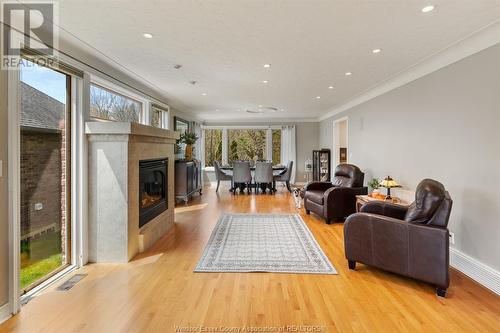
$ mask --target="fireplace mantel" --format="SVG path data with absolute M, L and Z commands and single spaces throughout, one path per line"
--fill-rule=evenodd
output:
M 174 145 L 180 134 L 173 131 L 155 128 L 135 123 L 121 122 L 86 122 L 86 131 L 88 142 L 89 166 L 89 258 L 90 262 L 126 262 L 132 259 L 136 254 L 145 250 L 170 230 L 174 223 Z M 168 158 L 168 209 L 140 228 L 139 223 L 139 161 Z
M 119 135 L 152 137 L 166 140 L 170 143 L 175 144 L 175 140 L 179 138 L 179 133 L 174 131 L 157 128 L 136 123 L 126 122 L 86 122 L 86 135 Z

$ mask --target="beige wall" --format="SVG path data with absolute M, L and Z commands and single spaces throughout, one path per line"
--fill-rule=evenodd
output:
M 8 200 L 8 153 L 7 149 L 8 131 L 7 106 L 7 71 L 0 70 L 0 159 L 3 167 L 2 176 L 0 179 L 0 306 L 8 302 L 8 283 L 9 279 L 8 268 Z
M 332 135 L 333 119 L 349 116 L 349 136 L 350 162 L 356 164 L 366 172 L 366 182 L 373 177 L 392 176 L 406 188 L 413 190 L 421 179 L 428 177 L 441 181 L 449 191 L 454 201 L 449 227 L 455 234 L 455 248 L 475 259 L 495 269 L 500 271 L 500 207 L 499 203 L 500 177 L 500 43 L 492 47 L 355 107 L 322 122 L 320 126 L 320 146 L 332 147 Z

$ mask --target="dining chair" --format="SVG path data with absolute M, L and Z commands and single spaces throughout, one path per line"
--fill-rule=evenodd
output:
M 240 187 L 240 192 L 244 191 L 245 187 L 247 187 L 249 193 L 251 193 L 251 186 L 252 178 L 250 165 L 249 161 L 235 161 L 233 164 L 233 179 L 234 189 L 233 194 L 236 194 L 236 188 Z
M 254 181 L 256 185 L 256 194 L 259 188 L 265 192 L 268 186 L 273 194 L 274 193 L 273 180 L 273 173 L 272 162 L 257 162 L 255 170 Z
M 274 176 L 273 179 L 273 187 L 276 188 L 275 183 L 279 181 L 280 182 L 285 182 L 287 188 L 290 193 L 291 191 L 290 181 L 292 172 L 293 165 L 293 161 L 289 161 L 289 162 L 286 169 L 278 175 Z
M 233 185 L 233 179 L 232 175 L 230 175 L 221 170 L 220 165 L 221 164 L 217 161 L 214 161 L 214 166 L 215 174 L 217 182 L 216 192 L 218 192 L 218 191 L 220 184 L 221 181 L 231 181 L 231 188 L 233 188 L 232 183 Z

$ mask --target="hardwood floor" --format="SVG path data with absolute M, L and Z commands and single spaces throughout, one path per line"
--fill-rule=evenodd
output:
M 140 255 L 128 264 L 91 264 L 78 271 L 89 275 L 68 292 L 49 290 L 23 307 L 21 313 L 0 326 L 1 332 L 174 332 L 176 326 L 237 327 L 247 326 L 272 327 L 298 325 L 317 325 L 325 332 L 500 332 L 500 298 L 453 269 L 451 279 L 451 285 L 446 299 L 436 297 L 432 286 L 359 264 L 355 272 L 348 269 L 343 250 L 343 223 L 328 225 L 315 216 L 300 213 L 322 248 L 338 271 L 339 275 L 321 275 L 254 273 L 193 273 L 193 269 L 198 261 L 213 228 L 221 214 L 231 212 L 287 213 L 296 212 L 291 196 L 282 189 L 275 195 L 232 195 L 222 186 L 217 196 L 212 189 L 205 189 L 204 197 L 198 197 L 187 207 L 181 206 L 176 211 L 176 226 L 174 231 L 163 238 L 149 251 Z

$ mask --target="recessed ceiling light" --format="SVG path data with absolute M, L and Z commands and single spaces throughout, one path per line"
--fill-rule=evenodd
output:
M 334 89 L 334 87 L 333 86 L 329 86 L 328 89 Z
M 153 35 L 150 33 L 143 33 L 143 37 L 149 39 L 153 38 Z
M 264 80 L 263 79 L 262 83 L 266 84 L 270 82 L 268 80 Z
M 316 96 L 316 99 L 320 99 L 321 97 L 320 96 Z
M 285 111 L 283 108 L 279 110 L 282 112 Z
M 257 106 L 260 108 L 261 108 L 264 106 L 262 105 Z
M 270 68 L 271 66 L 271 64 L 264 64 L 263 67 L 266 68 Z
M 203 92 L 205 93 L 203 93 L 200 95 L 207 96 L 207 93 Z
M 427 13 L 432 11 L 436 8 L 434 7 L 436 6 L 430 5 L 423 7 L 421 11 L 424 13 Z
M 215 109 L 215 111 L 219 111 L 219 109 Z
M 381 49 L 377 48 L 378 49 L 374 49 L 373 48 L 372 53 L 376 54 L 381 52 Z
M 352 74 L 352 72 L 346 72 L 345 75 L 347 76 L 351 76 Z

